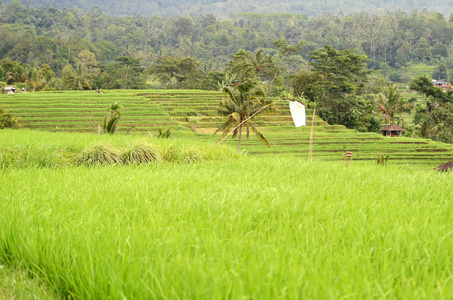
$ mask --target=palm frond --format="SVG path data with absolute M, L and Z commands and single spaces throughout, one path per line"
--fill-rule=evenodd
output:
M 226 98 L 230 98 L 233 102 L 236 97 L 236 92 L 234 88 L 235 87 L 230 86 L 227 86 L 223 87 L 223 91 L 226 95 Z
M 259 138 L 259 140 L 266 144 L 269 147 L 271 147 L 270 143 L 267 140 L 259 131 L 256 127 L 252 125 L 254 124 L 250 124 L 251 129 L 254 134 Z
M 121 118 L 120 116 L 115 116 L 117 117 L 113 117 L 110 119 L 109 120 L 107 124 L 106 130 L 108 133 L 112 134 L 116 133 L 118 129 L 118 125 Z
M 226 132 L 228 128 L 230 128 L 233 123 L 231 118 L 228 118 L 227 121 L 222 124 L 218 127 L 214 133 L 214 136 L 217 132 L 221 131 Z

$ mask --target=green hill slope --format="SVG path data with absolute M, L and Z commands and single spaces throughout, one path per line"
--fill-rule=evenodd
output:
M 166 129 L 170 128 L 179 135 L 188 136 L 195 139 L 217 141 L 221 135 L 212 135 L 222 120 L 216 113 L 217 106 L 223 96 L 222 93 L 209 91 L 165 90 L 148 90 L 144 91 L 109 91 L 104 94 L 88 92 L 38 93 L 21 93 L 13 95 L 0 95 L 0 106 L 5 106 L 16 115 L 20 117 L 24 128 L 52 131 L 94 132 L 96 126 L 102 124 L 107 107 L 113 102 L 117 101 L 124 106 L 124 114 L 120 124 L 120 133 L 124 133 L 132 127 L 135 132 L 156 132 L 157 128 Z M 346 151 L 353 151 L 353 160 L 373 160 L 380 154 L 390 154 L 390 160 L 402 163 L 414 163 L 434 166 L 453 159 L 453 146 L 424 139 L 398 138 L 384 137 L 375 133 L 360 133 L 341 126 L 330 126 L 316 117 L 314 124 L 314 159 L 327 160 L 341 160 Z M 307 109 L 307 127 L 295 128 L 286 102 L 280 100 L 277 113 L 264 116 L 259 116 L 255 122 L 272 145 L 269 149 L 252 135 L 249 141 L 244 141 L 242 148 L 248 154 L 273 154 L 306 157 L 308 152 L 312 111 Z M 224 143 L 236 148 L 238 140 L 229 138 Z

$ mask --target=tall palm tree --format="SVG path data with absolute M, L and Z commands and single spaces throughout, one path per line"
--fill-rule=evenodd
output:
M 271 70 L 275 68 L 275 64 L 272 59 L 272 57 L 268 55 L 264 56 L 264 50 L 260 49 L 262 50 L 258 50 L 253 56 L 253 53 L 249 53 L 251 59 L 251 63 L 250 66 L 254 71 L 256 76 L 259 76 L 261 73 L 265 78 L 271 71 Z
M 73 75 L 71 79 L 72 83 L 71 89 L 75 89 L 77 87 L 78 90 L 84 90 L 84 86 L 91 90 L 92 88 L 92 82 L 90 76 L 85 68 L 80 64 L 78 64 L 74 74 Z
M 27 68 L 22 66 L 18 63 L 14 63 L 14 65 L 12 67 L 11 71 L 7 72 L 7 77 L 8 77 L 7 81 L 8 83 L 15 82 L 15 83 L 22 82 L 26 82 L 28 78 L 28 72 Z
M 40 67 L 38 67 L 30 69 L 29 76 L 26 82 L 33 87 L 33 92 L 37 91 L 36 90 L 36 87 L 40 85 L 45 82 L 43 78 L 41 78 L 41 72 L 39 68 Z
M 401 93 L 397 91 L 397 86 L 389 86 L 376 96 L 376 104 L 385 117 L 385 124 L 393 124 L 394 120 L 395 114 L 400 114 L 400 119 L 401 121 L 401 116 L 404 111 L 410 110 L 411 107 L 414 100 L 406 97 L 405 93 Z
M 264 99 L 265 95 L 264 91 L 259 87 L 256 86 L 256 80 L 254 79 L 228 86 L 223 88 L 225 95 L 218 107 L 218 114 L 226 117 L 226 121 L 218 127 L 214 134 L 220 131 L 223 131 L 222 138 L 233 132 L 233 138 L 239 135 L 238 148 L 238 153 L 240 153 L 240 149 L 242 138 L 242 130 L 245 125 L 246 129 L 246 137 L 249 138 L 250 130 L 263 142 L 269 147 L 271 147 L 269 143 L 259 130 L 254 126 L 252 122 L 256 115 L 274 110 L 274 102 Z
M 251 58 L 251 63 L 244 67 L 250 69 L 254 71 L 256 77 L 259 77 L 262 82 L 263 79 L 268 81 L 269 85 L 269 89 L 268 94 L 271 95 L 272 86 L 273 82 L 278 75 L 279 71 L 273 57 L 268 54 L 264 56 L 264 50 L 260 49 L 254 54 L 249 51 L 250 60 Z

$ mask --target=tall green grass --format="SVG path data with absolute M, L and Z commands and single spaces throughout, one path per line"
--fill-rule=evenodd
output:
M 0 169 L 33 167 L 38 168 L 58 168 L 84 165 L 88 166 L 97 165 L 122 164 L 143 164 L 151 162 L 156 163 L 164 162 L 171 163 L 189 163 L 202 160 L 223 160 L 238 159 L 239 157 L 232 149 L 225 146 L 218 146 L 213 143 L 205 142 L 196 142 L 192 140 L 183 138 L 171 139 L 163 139 L 153 138 L 142 133 L 133 136 L 119 135 L 102 135 L 75 133 L 55 133 L 26 130 L 16 131 L 3 129 L 0 133 Z
M 54 288 L 64 297 L 83 299 L 365 299 L 382 298 L 419 299 L 449 299 L 453 293 L 453 238 L 451 191 L 453 187 L 452 174 L 421 171 L 409 166 L 377 166 L 353 163 L 347 168 L 341 162 L 305 164 L 305 160 L 273 157 L 262 158 L 246 157 L 237 161 L 131 166 L 111 166 L 100 168 L 35 169 L 13 169 L 0 172 L 0 259 L 7 263 L 19 262 Z

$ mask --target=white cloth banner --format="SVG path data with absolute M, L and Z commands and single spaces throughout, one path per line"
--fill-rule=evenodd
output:
M 305 106 L 299 102 L 295 101 L 290 101 L 290 110 L 296 127 L 306 126 L 306 119 Z

